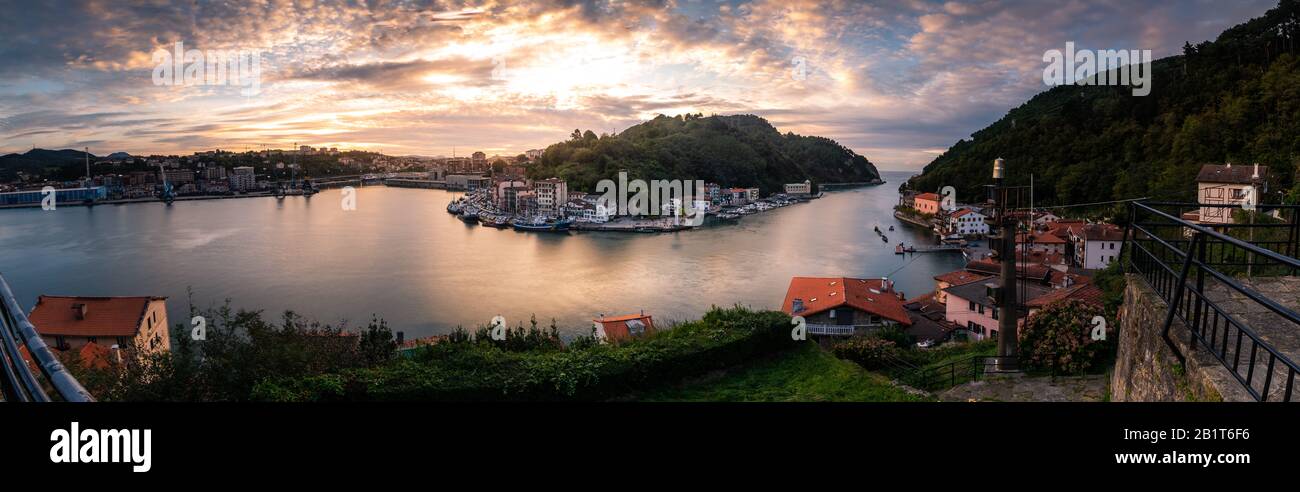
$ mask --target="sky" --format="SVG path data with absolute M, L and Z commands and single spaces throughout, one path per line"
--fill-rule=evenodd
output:
M 573 129 L 614 133 L 660 114 L 757 114 L 782 131 L 833 138 L 887 170 L 918 170 L 949 147 L 1043 90 L 1044 52 L 1074 42 L 1078 49 L 1150 49 L 1157 58 L 1180 52 L 1184 42 L 1201 42 L 1276 5 L 1276 0 L 1028 0 L 994 1 L 693 0 L 412 2 L 242 1 L 220 2 L 84 2 L 0 0 L 0 153 L 23 152 L 32 148 L 90 148 L 91 153 L 181 154 L 218 148 L 237 151 L 305 145 L 371 150 L 393 155 L 516 154 L 566 139 Z M 221 53 L 258 53 L 258 83 L 219 84 L 160 73 L 158 52 L 173 52 L 178 41 L 210 63 Z

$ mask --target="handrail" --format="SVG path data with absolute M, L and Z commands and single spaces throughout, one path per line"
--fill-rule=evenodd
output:
M 1291 401 L 1294 381 L 1300 366 L 1259 334 L 1260 327 L 1248 326 L 1234 314 L 1226 311 L 1207 295 L 1206 281 L 1212 281 L 1244 297 L 1244 301 L 1265 308 L 1300 330 L 1300 314 L 1240 282 L 1218 267 L 1257 267 L 1262 269 L 1280 267 L 1293 275 L 1300 266 L 1300 260 L 1227 235 L 1212 228 L 1193 223 L 1152 207 L 1157 206 L 1195 207 L 1202 205 L 1217 206 L 1222 204 L 1160 203 L 1131 202 L 1129 223 L 1125 238 L 1128 249 L 1126 269 L 1139 275 L 1168 305 L 1161 336 L 1176 356 L 1184 360 L 1186 356 L 1168 336 L 1172 322 L 1177 318 L 1186 325 L 1190 334 L 1189 351 L 1202 346 L 1229 371 L 1251 397 L 1258 401 L 1269 400 L 1277 367 L 1284 381 L 1280 397 L 1281 401 Z M 1207 259 L 1207 247 L 1213 240 L 1216 245 L 1236 247 L 1253 257 L 1246 264 Z M 1300 207 L 1259 205 L 1260 209 L 1277 208 L 1294 210 L 1286 226 L 1292 229 L 1286 241 L 1263 241 L 1259 244 L 1286 244 L 1288 253 L 1296 250 L 1298 239 L 1294 233 L 1300 219 Z M 1160 228 L 1175 228 L 1182 240 L 1167 240 L 1158 234 Z M 1256 388 L 1258 365 L 1264 373 L 1262 387 Z M 1148 214 L 1162 222 L 1140 220 L 1139 213 Z M 1223 224 L 1223 226 L 1248 227 L 1260 224 Z M 1230 348 L 1229 339 L 1233 337 L 1237 340 Z M 1247 368 L 1241 367 L 1244 358 Z
M 0 364 L 4 365 L 3 378 L 0 382 L 6 401 L 24 401 L 47 402 L 52 400 L 21 354 L 20 347 L 25 347 L 38 366 L 40 374 L 63 400 L 71 402 L 91 402 L 95 399 L 67 370 L 48 347 L 24 313 L 4 278 L 0 274 Z

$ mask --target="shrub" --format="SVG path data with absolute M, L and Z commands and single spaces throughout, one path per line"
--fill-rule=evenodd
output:
M 1081 373 L 1099 365 L 1110 355 L 1115 336 L 1113 323 L 1107 323 L 1105 340 L 1094 340 L 1092 336 L 1093 326 L 1090 320 L 1103 313 L 1102 309 L 1075 299 L 1068 299 L 1051 304 L 1029 317 L 1019 332 L 1019 349 L 1021 365 L 1028 369 L 1051 370 L 1064 373 Z
M 832 353 L 839 358 L 852 361 L 869 370 L 875 370 L 887 368 L 897 365 L 897 361 L 900 357 L 898 346 L 891 340 L 875 337 L 856 337 L 836 343 L 832 347 Z

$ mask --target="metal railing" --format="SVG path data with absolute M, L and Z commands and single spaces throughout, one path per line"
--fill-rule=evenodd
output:
M 820 335 L 853 335 L 855 332 L 855 325 L 841 325 L 819 324 L 810 323 L 806 325 L 809 334 Z
M 927 391 L 935 391 L 948 389 L 967 382 L 978 381 L 991 370 L 999 372 L 1018 372 L 1017 356 L 1009 356 L 975 355 L 968 357 L 957 359 L 944 363 L 920 368 L 901 378 L 904 383 L 915 388 Z
M 1259 205 L 1259 212 L 1276 212 L 1280 217 L 1260 217 L 1261 223 L 1239 223 L 1202 225 L 1185 220 L 1181 212 L 1204 207 L 1235 207 L 1223 204 L 1153 203 L 1131 202 L 1129 222 L 1125 236 L 1127 258 L 1126 271 L 1138 274 L 1168 305 L 1161 337 L 1183 363 L 1186 357 L 1168 336 L 1173 322 L 1176 318 L 1188 326 L 1190 351 L 1202 346 L 1220 362 L 1256 401 L 1268 401 L 1276 380 L 1282 385 L 1278 399 L 1291 402 L 1299 366 L 1260 334 L 1261 326 L 1252 327 L 1242 320 L 1240 309 L 1256 309 L 1261 316 L 1276 316 L 1276 326 L 1268 326 L 1267 330 L 1287 330 L 1289 336 L 1300 332 L 1300 314 L 1255 290 L 1251 279 L 1296 275 L 1300 270 L 1300 261 L 1294 257 L 1300 250 L 1300 206 Z M 1230 306 L 1224 295 L 1238 298 Z M 1245 304 L 1234 313 L 1227 310 Z
M 72 376 L 43 341 L 33 325 L 27 318 L 5 280 L 0 275 L 0 367 L 0 386 L 4 401 L 17 402 L 48 402 L 52 400 L 47 388 L 52 389 L 59 399 L 71 402 L 89 402 L 95 400 L 76 379 Z M 38 368 L 35 372 L 23 355 L 23 348 Z

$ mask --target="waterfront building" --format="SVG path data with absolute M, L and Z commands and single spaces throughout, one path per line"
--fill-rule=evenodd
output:
M 195 183 L 195 175 L 194 171 L 187 169 L 169 169 L 164 171 L 165 180 L 175 186 L 179 186 L 188 183 Z
M 723 191 L 720 185 L 716 183 L 706 182 L 705 185 L 705 194 L 712 205 L 722 205 L 726 203 L 723 195 Z
M 225 180 L 227 177 L 227 171 L 225 167 L 221 166 L 209 166 L 202 169 L 201 177 L 206 180 L 212 181 L 219 180 Z
M 964 236 L 982 236 L 989 234 L 989 226 L 986 221 L 986 216 L 968 207 L 963 207 L 948 215 L 948 229 L 950 234 L 958 234 Z
M 563 206 L 568 200 L 568 196 L 567 183 L 559 178 L 551 178 L 533 182 L 533 189 L 536 194 L 537 210 L 539 214 L 552 217 L 561 215 L 563 212 Z
M 485 152 L 477 151 L 471 154 L 471 164 L 474 170 L 485 169 L 487 166 L 487 158 Z
M 811 180 L 806 180 L 802 183 L 792 183 L 783 185 L 785 194 L 795 196 L 803 196 L 810 195 L 812 192 Z
M 512 212 L 517 215 L 526 216 L 531 216 L 538 213 L 538 208 L 535 191 L 525 188 L 519 189 L 514 192 L 515 197 Z
M 492 182 L 491 178 L 475 174 L 450 174 L 446 176 L 447 187 L 449 190 L 476 191 L 482 189 L 488 189 L 492 186 Z
M 1253 165 L 1235 166 L 1229 163 L 1224 165 L 1207 164 L 1202 166 L 1197 177 L 1197 201 L 1203 204 L 1227 204 L 1233 207 L 1201 207 L 1197 210 L 1182 214 L 1183 219 L 1204 224 L 1233 224 L 1232 212 L 1241 208 L 1249 193 L 1253 193 L 1255 203 L 1262 203 L 1263 196 L 1268 190 L 1267 183 L 1269 172 L 1268 166 Z
M 248 191 L 254 189 L 256 186 L 255 171 L 253 167 L 247 166 L 234 167 L 229 178 L 229 188 L 236 191 Z
M 655 332 L 652 316 L 642 313 L 608 317 L 603 315 L 593 320 L 593 326 L 596 330 L 595 337 L 603 342 L 616 342 L 630 339 Z
M 910 326 L 912 322 L 905 308 L 902 293 L 894 291 L 892 282 L 885 279 L 863 279 L 844 277 L 793 277 L 789 286 L 782 307 L 783 311 L 792 316 L 802 316 L 805 320 L 809 335 L 849 336 L 866 334 L 885 327 L 896 326 Z
M 921 193 L 914 196 L 913 200 L 915 209 L 921 213 L 932 214 L 939 214 L 941 198 L 937 193 Z
M 509 211 L 513 206 L 514 194 L 521 189 L 528 190 L 528 183 L 523 180 L 519 180 L 504 178 L 496 178 L 491 189 L 491 198 L 498 209 Z
M 107 188 L 102 186 L 87 187 L 56 189 L 55 196 L 56 205 L 64 203 L 81 203 L 87 200 L 101 200 L 107 198 Z M 45 196 L 43 190 L 37 189 L 3 193 L 0 193 L 0 205 L 11 205 L 40 204 Z
M 40 295 L 28 318 L 49 347 L 62 351 L 75 350 L 80 351 L 91 344 L 110 349 L 117 349 L 142 355 L 170 350 L 166 297 L 152 296 L 117 297 L 93 297 Z

